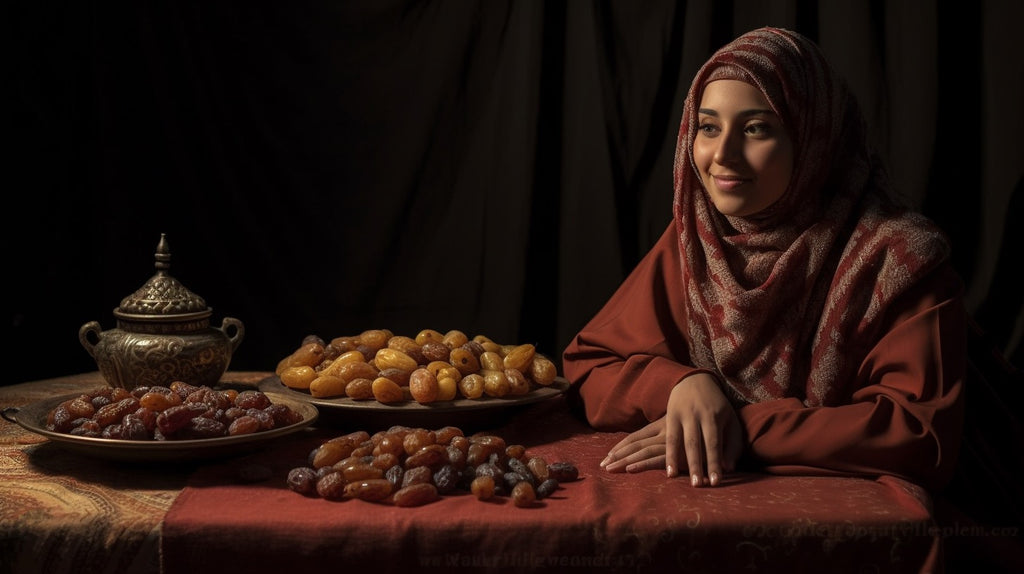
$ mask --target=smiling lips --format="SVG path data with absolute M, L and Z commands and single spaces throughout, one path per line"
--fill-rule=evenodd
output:
M 749 181 L 748 179 L 737 176 L 712 176 L 717 188 L 724 192 L 730 192 L 741 186 Z

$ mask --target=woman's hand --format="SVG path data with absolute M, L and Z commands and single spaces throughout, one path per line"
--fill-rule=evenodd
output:
M 713 377 L 706 373 L 696 373 L 685 378 L 673 388 L 669 398 L 666 415 L 629 435 L 613 447 L 600 466 L 611 472 L 638 472 L 665 467 L 669 477 L 678 476 L 680 468 L 686 465 L 693 486 L 717 485 L 724 473 L 732 471 L 743 450 L 741 429 L 737 415 Z

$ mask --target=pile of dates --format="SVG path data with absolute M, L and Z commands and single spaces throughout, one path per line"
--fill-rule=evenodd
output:
M 299 347 L 279 362 L 275 370 L 282 383 L 292 389 L 306 390 L 316 398 L 346 397 L 356 400 L 374 400 L 386 404 L 414 401 L 422 404 L 459 399 L 478 399 L 482 397 L 513 397 L 523 395 L 538 387 L 551 385 L 557 377 L 557 368 L 552 360 L 538 352 L 533 344 L 499 344 L 484 335 L 469 336 L 460 330 L 440 331 L 428 328 L 420 331 L 413 337 L 395 334 L 388 329 L 370 329 L 353 336 L 342 336 L 327 340 L 315 335 L 306 336 Z
M 129 391 L 123 388 L 103 387 L 62 402 L 48 413 L 46 428 L 52 431 L 86 437 L 146 441 L 199 439 L 250 434 L 291 425 L 302 421 L 302 415 L 286 405 L 273 403 L 267 395 L 257 390 L 214 389 L 208 386 L 196 386 L 176 380 L 168 386 L 142 386 Z
M 500 496 L 509 497 L 516 507 L 530 507 L 555 492 L 563 482 L 577 481 L 579 472 L 573 464 L 566 462 L 549 463 L 542 457 L 530 455 L 523 445 L 509 444 L 499 435 L 483 433 L 466 436 L 459 427 L 448 426 L 435 430 L 402 426 L 395 426 L 371 435 L 365 431 L 356 431 L 327 440 L 309 452 L 308 466 L 292 468 L 287 477 L 289 489 L 304 495 L 332 500 L 357 499 L 406 507 L 419 506 L 435 501 L 446 495 L 470 493 L 478 499 L 485 500 Z

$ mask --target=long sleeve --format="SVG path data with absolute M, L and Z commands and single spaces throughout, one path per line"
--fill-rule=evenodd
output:
M 798 473 L 829 471 L 866 475 L 893 474 L 932 488 L 941 487 L 951 476 L 956 459 L 962 426 L 966 359 L 966 312 L 961 300 L 961 283 L 948 267 L 941 268 L 903 297 L 890 325 L 862 362 L 857 377 L 857 386 L 847 405 L 807 408 L 797 398 L 787 398 L 746 405 L 738 411 L 749 441 L 750 454 L 771 472 Z
M 687 365 L 688 349 L 682 327 L 685 323 L 679 254 L 673 225 L 669 225 L 664 234 L 621 285 L 600 311 L 588 322 L 567 347 L 563 355 L 563 372 L 573 384 L 568 397 L 582 407 L 591 425 L 600 430 L 634 430 L 665 415 L 670 390 L 683 378 L 699 369 Z
M 747 459 L 773 473 L 896 475 L 932 488 L 945 484 L 952 472 L 959 444 L 963 413 L 963 383 L 966 367 L 966 313 L 961 299 L 963 283 L 947 265 L 937 270 L 898 300 L 881 330 L 882 334 L 862 361 L 848 403 L 835 407 L 808 407 L 796 396 L 741 406 L 737 412 L 745 430 Z M 671 226 L 603 307 L 569 344 L 563 355 L 563 372 L 573 384 L 568 396 L 580 406 L 591 425 L 600 430 L 635 430 L 663 416 L 672 387 L 685 376 L 703 370 L 690 365 L 685 325 L 689 324 L 683 302 L 679 253 Z

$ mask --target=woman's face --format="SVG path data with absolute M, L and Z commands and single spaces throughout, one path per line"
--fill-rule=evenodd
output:
M 698 127 L 693 146 L 693 156 L 703 182 L 717 210 L 726 216 L 749 217 L 768 207 L 781 197 L 786 190 L 793 170 L 794 155 L 792 142 L 781 121 L 759 90 L 748 83 L 736 80 L 718 80 L 708 83 L 704 90 L 698 112 Z

